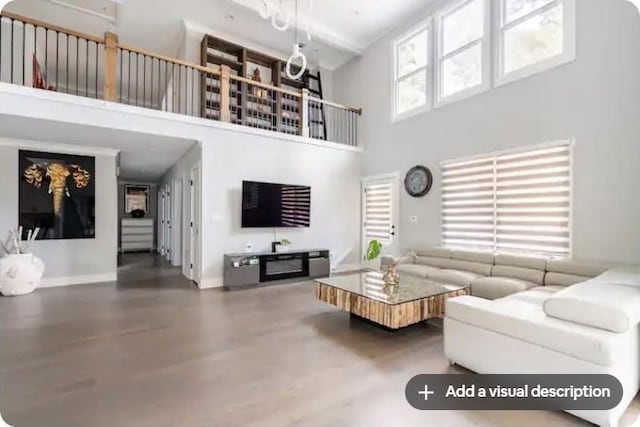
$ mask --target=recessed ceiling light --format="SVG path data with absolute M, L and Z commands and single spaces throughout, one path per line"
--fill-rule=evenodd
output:
M 230 22 L 234 21 L 235 19 L 234 15 L 230 14 L 227 14 L 225 17 L 226 20 Z
M 360 15 L 360 11 L 358 10 L 352 10 L 352 12 L 351 12 L 354 16 L 358 16 Z

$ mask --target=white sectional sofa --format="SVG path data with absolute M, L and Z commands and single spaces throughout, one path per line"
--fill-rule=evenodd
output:
M 455 250 L 440 248 L 427 248 L 415 251 L 417 255 L 412 261 L 398 266 L 400 273 L 418 275 L 430 279 L 470 285 L 471 295 L 447 300 L 444 324 L 444 349 L 446 357 L 452 362 L 476 372 L 488 374 L 611 374 L 621 381 L 625 393 L 618 407 L 607 411 L 585 410 L 568 412 L 600 426 L 617 426 L 621 416 L 640 388 L 640 267 L 615 268 L 601 263 Z

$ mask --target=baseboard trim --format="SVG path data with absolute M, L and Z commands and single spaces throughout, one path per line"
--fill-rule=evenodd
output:
M 215 277 L 217 278 L 212 278 L 202 279 L 198 281 L 198 288 L 202 290 L 202 289 L 206 289 L 217 288 L 223 287 L 223 278 L 221 277 Z
M 86 275 L 82 275 L 66 277 L 58 277 L 43 279 L 40 284 L 39 288 L 46 288 L 55 287 L 87 284 L 109 282 L 115 282 L 117 279 L 117 273 L 105 273 L 107 274 Z

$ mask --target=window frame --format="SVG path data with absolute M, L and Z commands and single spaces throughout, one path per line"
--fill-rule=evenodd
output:
M 493 26 L 495 45 L 493 61 L 494 65 L 494 87 L 499 87 L 517 81 L 571 62 L 576 59 L 576 7 L 575 0 L 554 0 L 547 4 L 516 19 L 510 23 L 505 24 L 506 8 L 506 0 L 494 0 L 500 3 L 494 9 Z M 561 54 L 539 61 L 508 73 L 504 73 L 504 56 L 505 34 L 507 30 L 536 16 L 558 5 L 563 4 L 563 49 Z
M 436 46 L 433 64 L 435 78 L 433 90 L 435 92 L 434 101 L 434 108 L 436 108 L 468 98 L 484 92 L 491 88 L 491 56 L 492 0 L 480 0 L 483 4 L 483 36 L 456 49 L 446 54 L 443 54 L 444 41 L 443 28 L 443 20 L 448 16 L 463 8 L 468 4 L 476 0 L 459 0 L 451 2 L 434 14 L 434 37 Z M 447 96 L 443 96 L 442 91 L 443 76 L 442 69 L 442 65 L 445 60 L 473 48 L 476 44 L 481 44 L 482 59 L 481 70 L 481 80 L 480 84 L 453 94 Z
M 433 41 L 432 18 L 428 18 L 393 40 L 391 44 L 392 58 L 391 64 L 392 68 L 391 95 L 391 122 L 396 122 L 427 111 L 432 110 L 432 80 L 433 76 L 432 51 Z M 427 62 L 424 66 L 402 76 L 398 75 L 399 66 L 398 55 L 399 48 L 401 45 L 422 32 L 425 32 L 427 39 Z M 398 87 L 400 82 L 421 72 L 426 74 L 426 79 L 425 104 L 402 112 L 398 112 Z

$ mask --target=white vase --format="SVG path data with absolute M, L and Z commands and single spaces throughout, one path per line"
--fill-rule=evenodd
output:
M 44 263 L 38 258 L 32 254 L 9 254 L 0 259 L 0 293 L 5 296 L 13 296 L 27 294 L 32 292 L 39 286 L 44 270 Z

